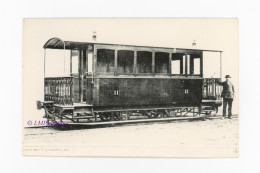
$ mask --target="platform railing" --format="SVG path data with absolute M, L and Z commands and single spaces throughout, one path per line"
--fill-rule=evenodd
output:
M 67 105 L 73 105 L 73 77 L 46 77 L 44 83 L 45 81 L 44 100 L 47 101 L 52 101 L 56 104 Z
M 220 87 L 217 83 L 218 80 L 219 82 L 220 78 L 204 78 L 203 83 L 203 99 L 208 100 L 220 100 L 221 98 L 221 94 L 222 90 L 221 85 Z

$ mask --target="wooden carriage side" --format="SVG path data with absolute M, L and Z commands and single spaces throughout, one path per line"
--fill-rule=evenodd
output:
M 140 105 L 147 106 L 154 106 L 178 104 L 183 104 L 197 106 L 201 102 L 202 68 L 200 70 L 196 75 L 194 72 L 194 65 L 188 67 L 187 59 L 189 55 L 192 62 L 196 58 L 200 58 L 200 63 L 202 63 L 202 51 L 187 50 L 164 48 L 119 45 L 101 44 L 95 44 L 94 47 L 95 57 L 94 61 L 95 71 L 95 89 L 93 106 L 136 106 Z M 174 73 L 172 70 L 172 60 L 180 61 L 179 66 L 179 71 Z

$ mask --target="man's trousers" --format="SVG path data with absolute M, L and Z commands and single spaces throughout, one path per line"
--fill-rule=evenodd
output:
M 226 114 L 226 108 L 228 104 L 228 117 L 230 118 L 232 115 L 232 106 L 233 98 L 223 98 L 223 115 L 225 118 Z

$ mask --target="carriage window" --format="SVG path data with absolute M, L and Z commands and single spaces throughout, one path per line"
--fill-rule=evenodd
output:
M 171 69 L 171 74 L 185 74 L 185 55 L 177 53 L 174 53 L 173 55 L 172 53 Z
M 196 58 L 195 60 L 194 58 L 194 73 L 192 74 L 200 74 L 200 58 Z
M 118 53 L 118 61 L 117 72 L 120 73 L 124 73 L 126 74 L 133 73 L 134 56 L 134 52 L 133 51 L 123 50 L 119 50 Z
M 104 49 L 98 49 L 97 52 L 97 72 L 101 72 L 105 73 L 110 72 L 114 72 L 114 66 L 115 52 L 114 50 Z
M 137 67 L 138 73 L 152 73 L 152 52 L 140 51 L 138 52 L 137 53 Z
M 72 51 L 71 54 L 72 58 L 71 56 L 72 60 L 72 73 L 75 73 L 73 74 L 78 73 L 78 69 L 79 55 L 79 51 L 77 50 L 70 50 Z
M 190 61 L 189 65 L 190 63 L 190 68 L 187 69 L 190 69 L 190 74 L 199 75 L 200 73 L 200 62 L 201 60 L 200 55 L 198 55 L 192 54 L 194 55 L 190 55 Z
M 181 61 L 179 60 L 172 60 L 171 63 L 171 68 L 172 66 L 171 70 L 171 74 L 180 74 L 180 67 Z
M 168 53 L 160 52 L 156 52 L 155 55 L 155 73 L 163 73 L 167 74 L 169 71 L 169 55 Z

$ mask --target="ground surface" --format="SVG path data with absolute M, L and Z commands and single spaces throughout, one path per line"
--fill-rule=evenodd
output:
M 126 125 L 122 125 L 113 127 L 97 128 L 88 129 L 87 127 L 84 127 L 79 130 L 62 130 L 51 127 L 39 128 L 24 128 L 24 154 L 35 155 L 74 155 L 103 156 L 138 156 L 147 157 L 151 156 L 160 157 L 164 156 L 169 157 L 234 157 L 238 156 L 238 116 L 234 116 L 232 120 L 228 119 L 221 120 L 220 116 L 207 118 L 206 121 L 179 121 L 159 123 L 153 123 Z

